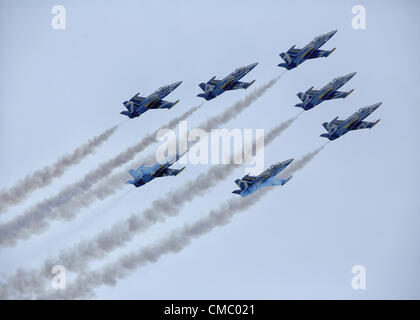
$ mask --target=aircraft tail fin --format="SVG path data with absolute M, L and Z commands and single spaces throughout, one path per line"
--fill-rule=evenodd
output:
M 235 182 L 242 191 L 248 188 L 250 184 L 250 182 L 245 179 L 243 179 L 247 177 L 246 175 L 244 178 L 240 179 L 236 179 Z
M 306 94 L 302 92 L 298 92 L 300 93 L 297 93 L 298 98 L 303 102 L 305 99 Z
M 129 172 L 128 173 L 134 178 L 136 178 L 136 170 L 132 169 L 131 169 L 127 171 Z
M 281 54 L 280 52 L 280 56 L 287 64 L 291 64 L 290 63 L 292 60 L 289 54 L 284 52 L 282 52 Z
M 325 122 L 322 124 L 325 129 L 330 133 L 338 126 L 333 123 L 338 120 L 339 117 L 338 116 L 336 117 L 330 122 Z
M 203 91 L 207 93 L 208 92 L 212 91 L 214 88 L 215 87 L 214 84 L 209 83 L 214 80 L 215 77 L 208 81 L 210 82 L 204 83 L 203 82 L 199 84 L 199 86 Z

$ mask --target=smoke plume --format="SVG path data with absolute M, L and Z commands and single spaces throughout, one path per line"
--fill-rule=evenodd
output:
M 115 262 L 107 264 L 99 270 L 92 272 L 85 272 L 80 275 L 76 279 L 65 291 L 41 296 L 41 298 L 54 299 L 54 298 L 65 299 L 72 299 L 89 298 L 94 295 L 94 289 L 103 285 L 113 286 L 120 280 L 129 276 L 142 266 L 151 263 L 155 263 L 163 256 L 170 253 L 178 253 L 191 244 L 193 240 L 198 238 L 210 232 L 214 229 L 225 225 L 229 223 L 234 215 L 248 209 L 260 200 L 271 191 L 277 188 L 264 188 L 245 198 L 233 198 L 226 201 L 219 206 L 219 208 L 211 210 L 209 214 L 192 224 L 186 224 L 181 228 L 172 232 L 166 237 L 154 245 L 140 249 L 139 251 L 123 255 L 122 257 Z M 294 173 L 302 169 L 323 149 L 325 144 L 296 161 L 294 166 L 290 173 Z
M 78 211 L 89 206 L 97 199 L 103 199 L 123 188 L 126 175 L 125 172 L 115 174 L 99 185 L 91 190 L 92 186 L 99 181 L 110 175 L 112 170 L 134 158 L 135 155 L 153 142 L 158 131 L 145 137 L 142 142 L 130 148 L 116 157 L 102 164 L 96 169 L 89 173 L 81 180 L 61 190 L 58 195 L 43 201 L 34 206 L 9 222 L 0 225 L 0 246 L 14 246 L 18 240 L 28 239 L 32 235 L 41 233 L 48 228 L 50 221 L 60 219 L 69 220 L 73 219 Z M 210 118 L 203 124 L 199 127 L 207 131 L 214 127 L 217 127 L 231 120 L 248 107 L 260 97 L 281 78 L 282 74 L 252 92 L 220 114 Z M 190 114 L 201 106 L 190 108 Z M 172 120 L 173 124 L 179 123 L 180 119 Z M 171 128 L 167 125 L 162 128 Z
M 205 173 L 200 174 L 196 179 L 189 181 L 175 191 L 168 192 L 162 199 L 153 200 L 151 207 L 147 209 L 140 214 L 134 215 L 127 219 L 117 223 L 109 229 L 105 230 L 89 241 L 82 241 L 78 244 L 66 249 L 61 250 L 59 257 L 48 259 L 40 270 L 34 270 L 30 271 L 18 270 L 12 278 L 5 284 L 0 287 L 0 299 L 2 295 L 2 291 L 4 296 L 28 294 L 32 292 L 41 292 L 46 282 L 40 279 L 49 279 L 51 274 L 51 267 L 57 264 L 64 265 L 67 271 L 71 271 L 80 272 L 86 269 L 91 261 L 104 258 L 107 254 L 116 249 L 123 246 L 135 236 L 157 222 L 162 222 L 166 216 L 174 216 L 178 214 L 185 204 L 191 201 L 194 197 L 202 195 L 231 173 L 241 165 L 219 165 L 211 168 Z M 295 116 L 270 130 L 264 137 L 265 144 L 269 144 L 293 123 L 299 116 Z M 260 145 L 254 141 L 252 149 Z M 24 292 L 21 288 L 25 288 Z
M 0 213 L 5 210 L 10 206 L 18 204 L 24 200 L 34 191 L 50 184 L 54 179 L 62 176 L 67 169 L 79 163 L 86 157 L 94 153 L 98 147 L 104 143 L 116 130 L 119 126 L 115 126 L 108 129 L 99 135 L 91 139 L 86 143 L 77 148 L 70 154 L 65 155 L 53 164 L 36 171 L 15 183 L 16 184 L 9 189 L 0 191 Z
M 31 207 L 21 214 L 15 217 L 10 221 L 0 225 L 0 246 L 14 246 L 18 240 L 26 239 L 33 235 L 41 232 L 46 229 L 50 220 L 59 219 L 69 220 L 73 218 L 78 209 L 83 207 L 86 202 L 86 192 L 93 187 L 93 185 L 111 174 L 114 169 L 126 163 L 134 158 L 137 153 L 142 151 L 147 147 L 154 143 L 156 134 L 161 128 L 175 128 L 179 121 L 184 120 L 196 111 L 201 105 L 191 108 L 180 116 L 172 120 L 165 125 L 143 138 L 141 142 L 129 148 L 115 157 L 103 163 L 76 182 L 63 188 L 57 195 L 46 199 Z M 118 177 L 118 182 L 121 183 L 123 178 L 120 174 L 109 180 L 114 184 L 116 184 L 115 178 Z M 102 192 L 100 191 L 94 194 L 100 197 Z M 80 199 L 75 198 L 80 194 Z M 102 188 L 107 189 L 107 185 Z

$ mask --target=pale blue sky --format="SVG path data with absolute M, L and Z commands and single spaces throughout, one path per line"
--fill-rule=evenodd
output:
M 102 287 L 97 290 L 97 298 L 245 299 L 318 298 L 420 298 L 419 174 L 418 126 L 419 112 L 419 3 L 415 1 L 117 1 L 10 1 L 0 0 L 0 147 L 2 151 L 0 188 L 7 187 L 27 174 L 50 163 L 108 127 L 123 121 L 121 103 L 137 92 L 146 95 L 163 85 L 183 79 L 183 84 L 168 97 L 169 101 L 182 100 L 174 109 L 147 112 L 140 118 L 127 121 L 99 151 L 49 186 L 36 192 L 26 201 L 0 217 L 3 222 L 76 180 L 98 164 L 137 142 L 146 134 L 200 102 L 198 84 L 216 75 L 219 79 L 237 67 L 258 61 L 259 65 L 245 79 L 256 79 L 255 88 L 283 72 L 276 66 L 281 60 L 278 54 L 294 45 L 301 47 L 318 35 L 336 29 L 337 33 L 322 49 L 338 48 L 329 58 L 312 60 L 285 74 L 281 80 L 245 112 L 227 124 L 226 128 L 270 128 L 296 114 L 297 92 L 324 85 L 334 77 L 357 71 L 357 75 L 342 89 L 356 89 L 347 99 L 327 102 L 305 113 L 279 138 L 265 150 L 266 165 L 293 157 L 297 158 L 324 143 L 322 122 L 348 116 L 360 107 L 383 101 L 382 105 L 368 120 L 382 119 L 375 129 L 353 132 L 330 144 L 286 185 L 278 188 L 249 210 L 236 216 L 231 223 L 199 239 L 179 254 L 166 256 L 112 287 Z M 36 267 L 48 256 L 84 237 L 88 238 L 134 212 L 139 212 L 151 202 L 208 168 L 190 165 L 181 175 L 164 181 L 158 180 L 128 193 L 130 187 L 84 211 L 73 222 L 55 222 L 47 232 L 0 251 L 0 271 L 4 280 L 19 266 Z M 234 180 L 244 173 L 239 169 L 202 198 L 197 198 L 177 217 L 157 225 L 93 268 L 115 259 L 121 254 L 156 241 L 175 227 L 204 215 L 224 200 L 233 197 Z M 205 104 L 188 122 L 191 128 L 242 98 L 247 93 L 240 90 L 225 94 Z M 67 30 L 51 29 L 51 7 L 61 3 L 67 10 Z M 352 265 L 363 264 L 367 271 L 367 289 L 356 291 L 351 288 Z M 356 4 L 364 4 L 367 14 L 367 30 L 353 30 L 351 7 Z M 142 155 L 153 153 L 153 146 Z

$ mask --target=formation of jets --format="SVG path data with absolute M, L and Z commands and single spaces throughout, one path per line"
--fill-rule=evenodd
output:
M 302 102 L 294 105 L 308 111 L 324 101 L 348 97 L 354 91 L 338 91 L 341 87 L 354 77 L 356 71 L 334 79 L 317 91 L 312 87 L 305 92 L 300 92 L 296 95 Z M 234 180 L 240 189 L 232 191 L 233 193 L 245 197 L 254 193 L 263 187 L 283 185 L 293 177 L 283 178 L 276 177 L 282 171 L 294 160 L 290 159 L 273 165 L 257 176 L 246 175 L 241 179 Z M 120 113 L 131 118 L 138 117 L 149 109 L 170 109 L 180 101 L 170 102 L 162 100 L 178 87 L 183 81 L 179 81 L 169 85 L 162 87 L 147 97 L 141 97 L 138 93 L 128 101 L 123 103 L 127 110 Z M 294 69 L 306 60 L 323 57 L 327 57 L 336 49 L 326 50 L 319 49 L 338 31 L 334 30 L 325 34 L 318 36 L 301 49 L 297 49 L 294 44 L 287 52 L 283 52 L 279 55 L 285 62 L 277 65 L 288 70 Z M 222 79 L 218 81 L 215 76 L 205 83 L 200 83 L 199 86 L 204 92 L 196 95 L 207 100 L 212 100 L 226 91 L 249 88 L 255 81 L 247 82 L 238 81 L 256 67 L 258 63 L 254 63 L 249 65 L 238 68 Z M 341 120 L 337 117 L 330 122 L 323 122 L 323 126 L 328 132 L 320 135 L 333 141 L 350 131 L 367 128 L 372 129 L 380 120 L 373 122 L 362 121 L 379 107 L 381 102 L 360 109 L 345 120 Z M 169 168 L 184 155 L 187 151 L 167 159 L 165 163 L 156 163 L 150 166 L 142 165 L 135 170 L 131 169 L 128 173 L 133 177 L 127 183 L 139 187 L 158 177 L 176 176 L 186 168 L 176 169 Z

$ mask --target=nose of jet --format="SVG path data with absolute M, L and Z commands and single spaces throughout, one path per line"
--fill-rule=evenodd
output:
M 345 77 L 347 81 L 349 80 L 356 75 L 357 72 L 353 72 L 348 74 L 345 76 Z
M 328 38 L 329 40 L 337 31 L 338 30 L 334 30 L 332 31 L 327 33 L 326 35 Z
M 173 90 L 177 88 L 182 82 L 183 81 L 180 81 L 176 82 L 170 85 L 171 89 Z
M 379 103 L 374 104 L 370 106 L 370 108 L 372 112 L 376 110 L 382 103 L 383 102 L 379 102 Z
M 283 162 L 282 161 L 282 165 L 286 167 L 287 166 L 295 159 L 292 158 L 287 160 Z
M 247 66 L 247 68 L 249 71 L 253 69 L 258 63 L 258 62 L 251 64 Z

